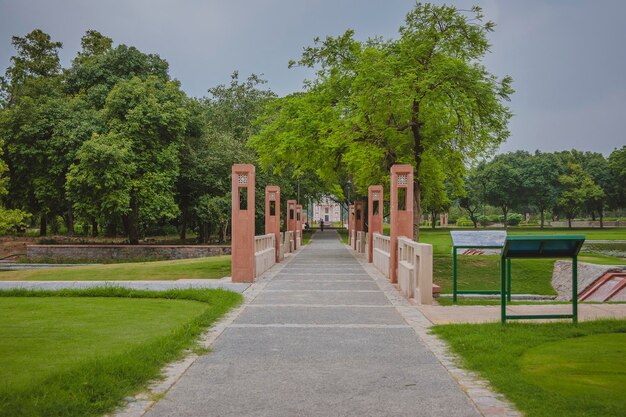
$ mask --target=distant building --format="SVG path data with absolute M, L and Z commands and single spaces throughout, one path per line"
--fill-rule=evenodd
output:
M 340 204 L 328 197 L 325 197 L 320 200 L 313 203 L 313 222 L 317 223 L 321 220 L 328 224 L 342 221 L 341 220 L 341 209 Z

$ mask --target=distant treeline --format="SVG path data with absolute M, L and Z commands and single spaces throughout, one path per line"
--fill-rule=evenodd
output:
M 507 224 L 509 213 L 513 210 L 523 213 L 538 213 L 540 217 L 540 224 L 543 228 L 546 212 L 553 216 L 562 216 L 570 221 L 579 215 L 602 221 L 606 210 L 615 210 L 626 207 L 626 146 L 613 151 L 607 159 L 600 153 L 590 152 L 570 151 L 547 153 L 537 151 L 533 154 L 523 151 L 501 154 L 489 161 L 482 162 L 470 170 L 464 184 L 464 195 L 457 199 L 458 205 L 466 211 L 475 227 L 481 220 L 480 215 L 485 205 L 495 206 L 501 210 L 503 223 Z M 431 212 L 436 213 L 448 207 L 430 207 Z

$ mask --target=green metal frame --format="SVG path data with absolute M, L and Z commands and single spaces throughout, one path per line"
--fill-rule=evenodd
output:
M 453 303 L 457 304 L 458 299 L 457 294 L 476 294 L 493 295 L 497 295 L 501 294 L 501 290 L 458 290 L 457 273 L 457 249 L 496 249 L 501 250 L 503 246 L 487 246 L 465 245 L 461 245 L 459 246 L 453 246 Z M 508 295 L 510 301 L 510 292 Z M 510 273 L 510 267 L 508 272 Z M 510 281 L 510 274 L 509 278 Z
M 567 236 L 545 236 L 541 237 L 533 236 L 508 236 L 501 254 L 501 293 L 507 292 L 507 297 L 501 297 L 501 321 L 504 325 L 508 319 L 512 320 L 519 319 L 571 319 L 576 324 L 578 320 L 578 314 L 577 257 L 585 238 L 584 236 L 572 235 Z M 572 314 L 552 314 L 530 315 L 506 315 L 506 309 L 507 301 L 510 302 L 511 286 L 511 258 L 523 259 L 536 258 L 572 258 Z M 537 253 L 531 253 L 519 254 L 512 256 L 508 254 L 508 242 L 523 241 L 568 241 L 576 241 L 577 244 L 569 254 L 570 256 L 564 253 L 554 253 L 544 254 L 542 250 L 543 244 L 542 242 Z

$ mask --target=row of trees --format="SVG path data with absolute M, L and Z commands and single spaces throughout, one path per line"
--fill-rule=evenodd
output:
M 0 138 L 4 161 L 0 161 L 0 192 L 3 203 L 0 213 L 0 232 L 25 225 L 31 213 L 39 223 L 41 235 L 46 235 L 49 225 L 58 229 L 57 219 L 62 218 L 69 233 L 73 233 L 77 222 L 88 225 L 95 235 L 103 231 L 110 235 L 125 233 L 131 243 L 137 243 L 140 237 L 156 225 L 172 222 L 177 224 L 182 238 L 190 228 L 196 229 L 204 241 L 212 233 L 219 232 L 223 236 L 230 219 L 230 170 L 233 163 L 255 162 L 255 154 L 245 144 L 254 131 L 253 123 L 274 93 L 262 87 L 263 81 L 254 75 L 242 82 L 234 72 L 230 84 L 209 88 L 209 96 L 201 99 L 188 98 L 181 89 L 179 82 L 169 77 L 167 61 L 125 45 L 114 47 L 111 39 L 93 30 L 87 31 L 81 42 L 82 48 L 68 68 L 61 68 L 58 53 L 62 45 L 40 30 L 35 30 L 23 37 L 15 36 L 12 42 L 16 52 L 1 82 L 0 111 Z M 272 182 L 282 185 L 286 197 L 294 194 L 292 185 L 279 178 L 271 178 Z M 260 173 L 259 188 L 271 179 Z
M 464 186 L 464 194 L 458 199 L 460 207 L 466 210 L 476 228 L 478 221 L 478 214 L 483 206 L 487 204 L 500 208 L 505 225 L 511 209 L 523 212 L 537 212 L 540 216 L 540 226 L 544 227 L 545 213 L 547 212 L 567 218 L 571 228 L 571 220 L 579 215 L 587 215 L 594 219 L 599 218 L 602 225 L 605 210 L 626 207 L 626 146 L 612 152 L 607 159 L 601 153 L 573 151 L 549 153 L 536 152 L 532 154 L 522 151 L 498 155 L 490 161 L 483 161 L 470 171 Z M 453 196 L 447 195 L 444 199 L 431 205 L 429 209 L 434 213 L 447 209 L 453 201 Z

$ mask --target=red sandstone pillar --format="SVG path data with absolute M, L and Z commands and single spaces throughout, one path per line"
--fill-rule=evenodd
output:
M 361 199 L 360 201 L 355 201 L 354 205 L 355 221 L 354 219 L 355 233 L 355 238 L 353 244 L 353 248 L 358 251 L 357 244 L 357 233 L 364 231 L 364 203 Z
M 276 254 L 276 263 L 280 263 L 280 191 L 280 187 L 276 186 L 266 186 L 265 191 L 265 234 L 275 234 Z
M 303 220 L 302 205 L 297 203 L 296 208 L 296 227 L 297 231 L 296 238 L 300 240 L 299 241 L 300 247 L 302 244 L 302 226 Z
M 293 231 L 294 246 L 294 250 L 298 249 L 297 248 L 296 237 L 296 230 L 297 226 L 296 219 L 296 200 L 287 200 L 287 219 L 286 223 L 287 227 L 287 231 Z
M 368 262 L 373 263 L 373 234 L 376 233 L 383 234 L 382 223 L 383 225 L 383 187 L 380 185 L 374 185 L 368 187 L 368 203 L 369 201 L 368 209 Z
M 255 277 L 255 255 L 254 251 L 255 223 L 255 167 L 250 164 L 236 164 L 232 166 L 232 260 L 231 273 L 233 282 L 253 282 Z
M 402 236 L 413 240 L 413 167 L 410 165 L 393 165 L 391 169 L 390 208 L 391 231 L 390 280 L 393 284 L 397 282 L 398 250 L 398 245 L 397 238 Z

